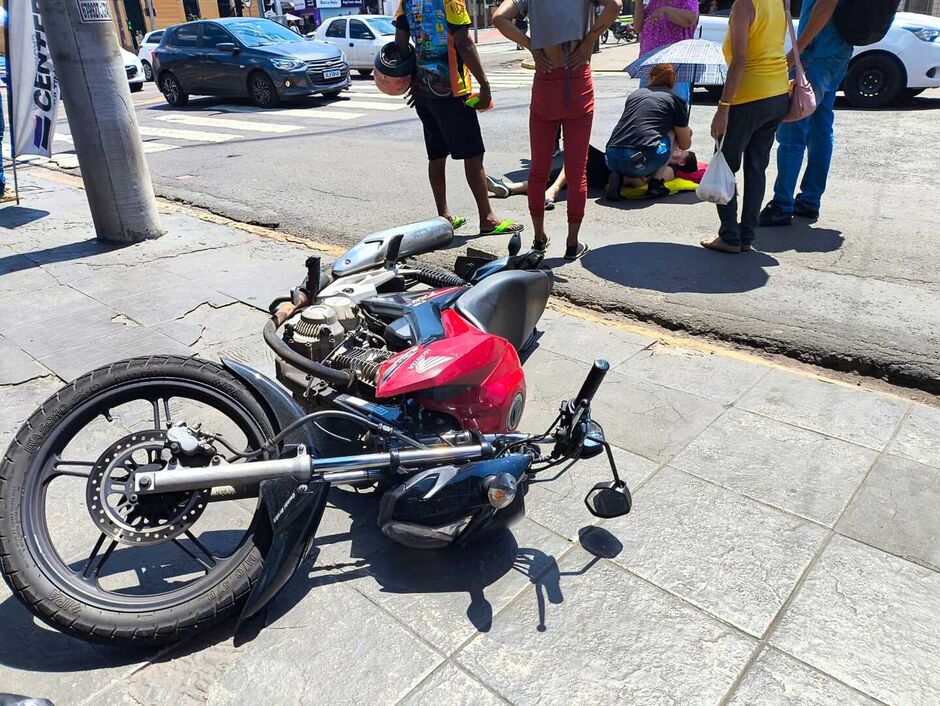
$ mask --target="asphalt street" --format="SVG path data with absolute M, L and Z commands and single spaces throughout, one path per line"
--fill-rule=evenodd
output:
M 578 264 L 563 264 L 564 204 L 548 218 L 554 241 L 548 261 L 558 274 L 558 293 L 578 304 L 763 347 L 814 363 L 870 374 L 937 392 L 940 386 L 940 242 L 932 236 L 940 213 L 938 161 L 940 91 L 931 91 L 904 106 L 882 111 L 856 111 L 840 102 L 837 112 L 837 147 L 821 220 L 759 233 L 759 253 L 735 257 L 704 251 L 697 242 L 718 229 L 714 208 L 689 193 L 661 201 L 604 202 L 601 192 L 592 192 L 582 237 L 593 251 Z M 399 99 L 382 96 L 369 79 L 357 78 L 351 91 L 338 100 L 313 99 L 274 111 L 259 111 L 246 102 L 194 98 L 186 109 L 170 109 L 151 85 L 134 97 L 157 193 L 240 219 L 335 245 L 348 245 L 369 232 L 435 215 L 425 174 L 426 163 L 419 120 Z M 528 154 L 527 113 L 532 73 L 518 67 L 521 54 L 505 44 L 484 47 L 484 58 L 494 85 L 496 108 L 482 116 L 489 172 L 525 178 Z M 623 73 L 598 73 L 593 145 L 603 147 L 627 95 L 637 84 Z M 698 91 L 693 108 L 694 149 L 706 160 L 713 146 L 707 133 L 715 101 Z M 473 205 L 458 164 L 449 171 L 452 209 L 471 220 L 462 235 L 474 234 Z M 499 215 L 528 221 L 524 198 L 496 202 Z M 469 243 L 496 252 L 503 248 L 499 239 L 470 237 Z M 68 151 L 67 125 L 61 124 L 57 148 Z M 58 158 L 63 167 L 75 166 L 67 152 Z M 770 165 L 768 191 L 776 172 Z

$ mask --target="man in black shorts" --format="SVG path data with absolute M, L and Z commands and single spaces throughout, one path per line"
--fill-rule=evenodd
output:
M 471 73 L 479 84 L 479 108 L 487 108 L 491 102 L 490 88 L 475 46 L 469 34 L 471 19 L 463 0 L 401 0 L 395 19 L 396 33 L 395 41 L 403 55 L 408 52 L 409 39 L 414 41 L 417 67 L 411 90 L 414 106 L 422 123 L 429 164 L 429 179 L 439 215 L 448 218 L 456 228 L 467 222 L 462 217 L 452 214 L 447 203 L 446 188 L 446 157 L 464 161 L 466 178 L 478 207 L 481 234 L 515 234 L 522 230 L 524 226 L 497 217 L 491 209 L 483 164 L 484 146 L 476 109 L 467 106 L 466 102 L 471 93 Z

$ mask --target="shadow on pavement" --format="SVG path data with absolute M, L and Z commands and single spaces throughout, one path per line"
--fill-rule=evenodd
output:
M 47 210 L 37 209 L 13 205 L 15 206 L 8 206 L 0 210 L 0 227 L 12 229 L 35 222 L 49 215 Z
M 822 253 L 838 251 L 845 241 L 841 231 L 825 228 L 814 228 L 808 222 L 795 219 L 792 225 L 787 227 L 761 228 L 757 233 L 756 248 L 764 252 L 781 253 L 790 251 L 807 253 L 814 252 Z
M 109 252 L 126 247 L 131 244 L 115 244 L 104 243 L 94 238 L 74 243 L 70 243 L 30 252 L 14 254 L 0 258 L 0 274 L 7 274 L 48 264 L 76 260 L 91 256 Z
M 638 210 L 661 204 L 664 205 L 677 205 L 688 206 L 702 203 L 694 191 L 692 192 L 680 192 L 666 197 L 656 198 L 622 199 L 618 201 L 610 201 L 605 198 L 599 198 L 594 202 L 597 206 L 622 210 Z
M 580 260 L 584 268 L 601 278 L 629 287 L 667 293 L 731 293 L 751 291 L 764 286 L 769 279 L 765 268 L 776 266 L 779 262 L 769 255 L 759 252 L 730 255 L 707 250 L 698 245 L 661 242 L 636 242 L 604 246 L 591 251 Z

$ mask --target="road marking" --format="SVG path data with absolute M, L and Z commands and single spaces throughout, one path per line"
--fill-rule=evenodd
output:
M 205 117 L 193 115 L 174 114 L 172 115 L 155 116 L 156 120 L 167 122 L 204 127 L 210 127 L 267 133 L 285 133 L 302 129 L 300 126 L 282 124 L 278 123 L 265 123 Z
M 158 96 L 140 100 L 134 102 L 134 107 L 142 107 L 156 104 L 165 102 L 165 98 L 161 95 L 162 96 Z
M 368 101 L 363 101 L 352 99 L 350 100 L 338 100 L 329 104 L 331 106 L 355 108 L 362 110 L 393 111 L 399 110 L 407 107 L 403 102 L 394 104 Z
M 142 141 L 143 150 L 147 153 L 153 153 L 171 150 L 180 148 L 179 146 L 165 143 Z M 54 141 L 62 141 L 70 144 L 74 144 L 74 140 L 69 133 L 59 133 L 54 136 Z
M 200 142 L 226 142 L 237 138 L 239 136 L 227 134 L 211 132 L 161 127 L 157 126 L 143 125 L 139 125 L 139 131 L 141 135 L 145 135 L 158 137 Z
M 215 106 L 205 110 L 220 110 L 228 113 L 251 114 L 282 116 L 304 119 L 309 118 L 331 120 L 350 120 L 365 117 L 366 113 L 347 112 L 313 107 L 309 108 L 300 108 L 261 110 L 250 106 L 232 105 Z

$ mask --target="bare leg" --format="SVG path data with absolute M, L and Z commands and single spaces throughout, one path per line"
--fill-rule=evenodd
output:
M 567 182 L 564 168 L 562 168 L 557 178 L 553 183 L 546 191 L 545 198 L 553 201 L 557 199 L 562 189 L 564 189 Z
M 526 195 L 528 188 L 528 182 L 509 182 L 504 182 L 509 189 L 511 195 Z
M 429 161 L 428 172 L 429 180 L 438 214 L 450 220 L 452 217 L 447 203 L 446 188 L 446 158 L 442 158 Z
M 465 173 L 467 181 L 477 205 L 480 221 L 480 231 L 492 230 L 501 222 L 494 213 L 490 204 L 488 187 L 483 164 L 483 154 L 464 160 Z
M 674 170 L 671 166 L 667 164 L 659 169 L 653 176 L 653 178 L 658 179 L 665 181 L 669 181 L 675 178 L 675 174 Z

